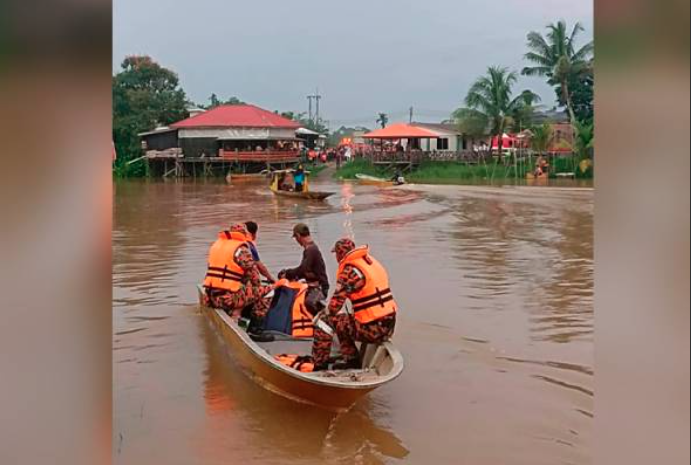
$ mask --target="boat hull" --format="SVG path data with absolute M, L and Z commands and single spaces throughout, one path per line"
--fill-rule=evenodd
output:
M 307 192 L 278 191 L 272 190 L 273 194 L 277 196 L 297 199 L 310 200 L 324 200 L 333 195 L 335 193 L 313 191 Z
M 362 184 L 372 185 L 389 186 L 393 186 L 394 182 L 389 180 L 372 176 L 360 174 L 356 174 L 356 179 Z
M 316 373 L 301 373 L 278 362 L 249 337 L 224 311 L 207 307 L 202 304 L 201 309 L 204 315 L 216 329 L 231 350 L 234 358 L 248 375 L 256 382 L 268 390 L 292 400 L 336 412 L 348 410 L 358 400 L 378 387 L 391 381 L 400 375 L 404 366 L 401 355 L 388 343 L 384 344 L 389 358 L 384 361 L 387 366 L 387 375 L 360 382 L 348 382 L 345 376 L 321 377 Z

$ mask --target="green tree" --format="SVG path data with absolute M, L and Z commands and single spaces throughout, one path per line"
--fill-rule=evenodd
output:
M 209 110 L 220 106 L 227 105 L 242 105 L 245 103 L 236 97 L 231 97 L 225 101 L 220 100 L 217 94 L 213 93 L 209 98 L 209 105 L 205 105 L 205 109 Z
M 573 149 L 580 159 L 589 159 L 593 148 L 594 148 L 594 125 L 591 123 L 585 123 L 577 121 L 574 125 L 574 140 Z
M 516 97 L 513 96 L 513 88 L 517 81 L 517 73 L 501 67 L 490 67 L 486 76 L 480 77 L 471 87 L 465 99 L 466 107 L 458 109 L 454 114 L 455 119 L 459 122 L 459 126 L 469 129 L 469 134 L 488 133 L 493 136 L 498 136 L 500 154 L 503 148 L 503 141 L 501 136 L 509 129 L 516 129 L 520 125 L 527 126 L 533 111 L 533 105 L 540 101 L 539 96 L 530 91 L 525 90 Z
M 531 137 L 531 145 L 533 149 L 540 155 L 544 155 L 548 151 L 550 142 L 551 142 L 553 133 L 552 127 L 549 123 L 545 123 L 531 129 L 532 136 Z
M 112 82 L 113 104 L 113 138 L 118 155 L 116 168 L 121 171 L 128 162 L 142 155 L 139 133 L 155 129 L 159 125 L 168 125 L 186 118 L 188 114 L 186 109 L 188 101 L 184 92 L 179 86 L 178 76 L 172 71 L 162 67 L 149 56 L 129 56 L 121 63 L 121 71 L 114 76 Z M 144 174 L 140 164 L 133 174 Z
M 296 121 L 298 120 L 298 115 L 295 114 L 297 113 L 290 111 L 286 111 L 288 112 L 283 112 L 279 113 L 280 115 L 281 116 L 288 119 Z
M 389 122 L 389 116 L 385 113 L 379 113 L 377 118 L 376 123 L 380 125 L 382 129 L 386 128 Z
M 594 122 L 594 80 L 593 67 L 589 66 L 587 70 L 583 73 L 575 76 L 571 76 L 568 84 L 575 116 L 577 120 L 588 124 Z M 561 94 L 557 91 L 558 97 L 561 105 L 566 107 L 566 102 L 564 102 Z
M 581 47 L 577 49 L 577 38 L 585 29 L 577 22 L 569 34 L 567 24 L 563 20 L 548 26 L 546 37 L 535 31 L 529 33 L 527 37 L 527 44 L 529 51 L 524 57 L 534 65 L 523 68 L 522 74 L 529 76 L 540 76 L 547 77 L 550 85 L 555 86 L 561 104 L 567 108 L 572 124 L 577 121 L 574 103 L 574 93 L 570 87 L 580 80 L 592 70 L 592 57 L 594 49 L 592 40 Z

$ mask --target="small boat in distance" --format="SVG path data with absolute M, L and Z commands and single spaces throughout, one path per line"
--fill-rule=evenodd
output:
M 405 184 L 405 180 L 401 175 L 396 182 L 391 179 L 381 178 L 369 175 L 363 174 L 356 174 L 355 176 L 358 181 L 362 184 L 376 185 L 387 186 L 397 186 Z
M 381 185 L 386 185 L 393 186 L 394 182 L 388 179 L 382 178 L 377 177 L 364 174 L 356 174 L 355 176 L 358 181 L 362 184 Z
M 265 170 L 259 173 L 228 173 L 225 180 L 229 183 L 243 181 L 256 181 L 268 179 L 270 175 L 268 170 Z
M 330 192 L 311 191 L 309 183 L 309 171 L 304 171 L 304 181 L 301 190 L 297 190 L 293 175 L 297 170 L 281 170 L 271 172 L 271 181 L 270 188 L 274 195 L 278 196 L 309 200 L 324 200 L 336 193 Z
M 378 345 L 365 345 L 360 348 L 362 368 L 358 369 L 322 371 L 306 373 L 296 370 L 278 361 L 276 357 L 282 354 L 310 355 L 312 347 L 312 339 L 299 339 L 284 335 L 278 335 L 269 342 L 255 342 L 239 324 L 237 318 L 229 316 L 225 311 L 208 307 L 204 303 L 204 287 L 198 286 L 200 307 L 203 314 L 215 328 L 229 348 L 234 358 L 254 381 L 266 389 L 294 401 L 337 412 L 347 411 L 355 402 L 375 389 L 396 379 L 402 372 L 404 364 L 402 356 L 390 342 Z

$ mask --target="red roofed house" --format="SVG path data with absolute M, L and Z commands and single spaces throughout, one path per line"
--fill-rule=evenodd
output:
M 298 123 L 271 112 L 252 105 L 227 105 L 214 108 L 173 124 L 169 127 L 146 133 L 140 134 L 149 159 L 177 158 L 182 164 L 205 161 L 212 162 L 231 162 L 241 164 L 259 163 L 264 164 L 281 164 L 297 162 L 299 158 L 299 141 L 296 136 L 296 130 L 301 127 Z

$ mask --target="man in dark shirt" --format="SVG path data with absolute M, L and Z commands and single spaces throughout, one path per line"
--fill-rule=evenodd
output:
M 293 238 L 304 248 L 302 261 L 300 265 L 296 268 L 284 270 L 279 274 L 279 279 L 285 278 L 289 280 L 305 280 L 310 287 L 306 300 L 307 307 L 314 314 L 318 313 L 324 306 L 322 302 L 328 294 L 329 288 L 329 283 L 324 260 L 320 250 L 314 241 L 312 237 L 308 226 L 304 224 L 297 224 L 293 230 Z

